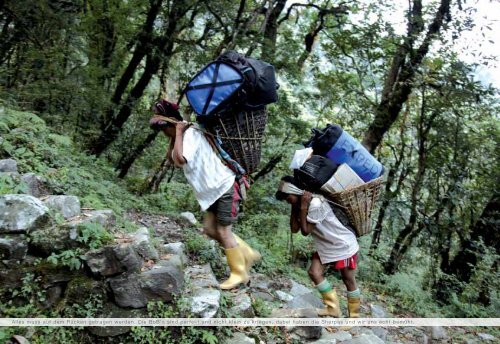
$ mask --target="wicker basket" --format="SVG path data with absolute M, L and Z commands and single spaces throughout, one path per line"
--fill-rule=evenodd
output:
M 340 192 L 325 195 L 333 202 L 338 204 L 344 208 L 349 218 L 357 233 L 357 236 L 362 236 L 370 232 L 371 228 L 371 215 L 376 205 L 383 182 L 383 177 L 379 177 L 362 185 Z
M 267 121 L 267 113 L 265 109 L 254 111 L 242 111 L 235 114 L 217 118 L 209 128 L 212 133 L 220 138 L 222 142 L 221 147 L 245 169 L 248 174 L 254 172 L 260 163 L 261 153 L 261 146 Z

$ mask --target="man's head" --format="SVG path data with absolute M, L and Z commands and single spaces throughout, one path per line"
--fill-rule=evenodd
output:
M 278 189 L 275 195 L 276 199 L 281 201 L 285 201 L 290 204 L 296 203 L 300 198 L 300 197 L 305 191 L 296 186 L 296 182 L 293 176 L 286 176 L 281 179 Z

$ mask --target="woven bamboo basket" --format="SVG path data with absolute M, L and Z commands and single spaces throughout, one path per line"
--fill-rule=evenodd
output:
M 220 138 L 222 142 L 221 146 L 225 151 L 243 167 L 248 174 L 254 172 L 257 168 L 260 162 L 261 154 L 261 147 L 267 122 L 267 113 L 265 109 L 254 111 L 241 111 L 234 114 L 226 114 L 225 116 L 217 118 L 209 128 L 212 133 Z
M 354 227 L 358 236 L 362 236 L 370 232 L 371 228 L 371 216 L 377 202 L 383 182 L 383 178 L 382 176 L 364 184 L 345 191 L 334 193 L 330 193 L 326 195 L 330 200 L 344 208 L 347 215 L 351 223 Z

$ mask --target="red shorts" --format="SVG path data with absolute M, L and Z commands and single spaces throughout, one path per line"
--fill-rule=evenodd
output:
M 326 264 L 334 269 L 339 270 L 346 268 L 348 268 L 352 270 L 355 270 L 357 265 L 357 253 L 355 254 L 349 258 L 329 263 Z M 317 257 L 319 260 L 319 254 L 315 251 L 312 256 L 313 257 Z

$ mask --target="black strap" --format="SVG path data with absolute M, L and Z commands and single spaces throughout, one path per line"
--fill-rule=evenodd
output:
M 204 107 L 201 113 L 205 115 L 212 98 L 215 90 L 215 87 L 213 86 L 210 91 L 209 95 L 207 99 Z M 218 75 L 220 64 L 221 63 L 217 63 L 215 69 L 212 81 L 212 82 L 215 86 Z

